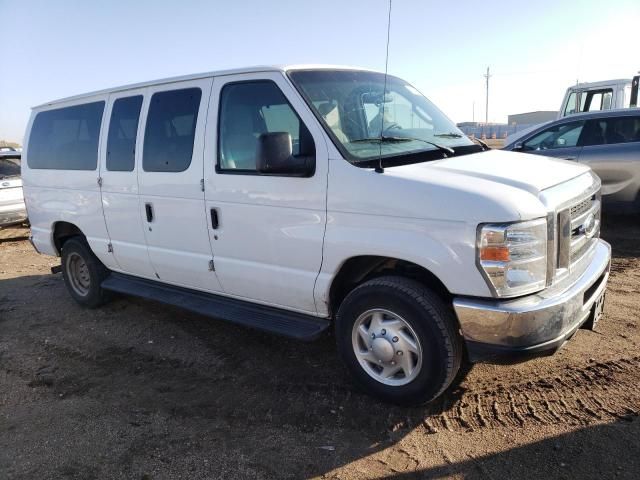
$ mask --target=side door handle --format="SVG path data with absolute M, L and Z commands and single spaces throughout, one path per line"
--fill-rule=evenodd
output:
M 147 222 L 152 223 L 154 218 L 153 207 L 151 203 L 145 203 L 145 210 L 146 214 Z
M 216 208 L 212 208 L 210 209 L 211 221 L 212 229 L 218 229 L 219 225 L 219 221 L 218 212 Z
M 565 160 L 574 161 L 576 160 L 576 157 L 574 156 L 570 156 L 568 157 L 564 157 Z

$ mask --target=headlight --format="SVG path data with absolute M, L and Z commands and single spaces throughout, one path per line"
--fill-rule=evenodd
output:
M 478 265 L 498 297 L 508 297 L 526 294 L 541 290 L 545 287 L 547 271 L 547 222 L 545 218 L 530 221 L 507 224 L 487 224 L 479 226 L 478 243 Z

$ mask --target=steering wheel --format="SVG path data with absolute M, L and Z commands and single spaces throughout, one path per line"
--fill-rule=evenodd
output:
M 401 130 L 402 128 L 398 123 L 394 122 L 390 123 L 391 124 L 386 125 L 384 130 L 385 132 L 389 130 Z

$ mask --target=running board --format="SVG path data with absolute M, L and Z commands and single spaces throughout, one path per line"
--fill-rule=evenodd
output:
M 139 297 L 160 302 L 182 308 L 199 314 L 275 334 L 303 341 L 311 341 L 317 339 L 331 325 L 328 320 L 308 315 L 256 304 L 217 295 L 200 292 L 117 273 L 111 273 L 102 283 L 101 287 L 106 290 Z

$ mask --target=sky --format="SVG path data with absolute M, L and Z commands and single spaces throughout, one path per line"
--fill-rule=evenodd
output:
M 0 40 L 0 139 L 21 143 L 31 107 L 55 99 L 115 86 L 178 75 L 253 65 L 319 63 L 360 66 L 384 71 L 389 0 L 254 0 L 250 1 L 146 0 L 58 0 L 54 1 L 0 0 L 1 35 Z M 483 75 L 490 66 L 489 122 L 506 122 L 508 114 L 539 110 L 558 110 L 566 88 L 576 82 L 632 77 L 640 68 L 639 40 L 640 24 L 640 0 L 513 0 L 509 1 L 481 0 L 442 1 L 392 0 L 388 72 L 409 81 L 456 122 L 485 119 L 485 80 Z

